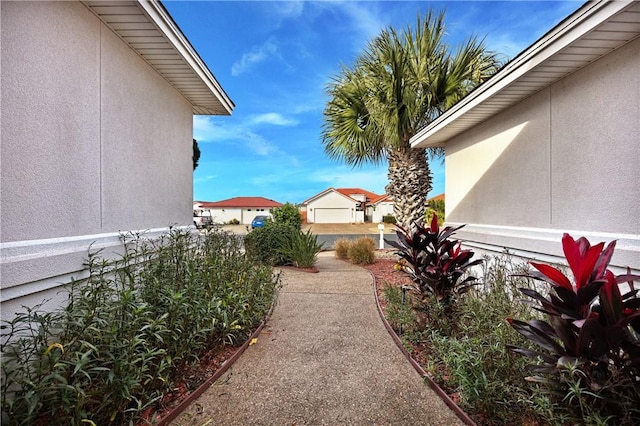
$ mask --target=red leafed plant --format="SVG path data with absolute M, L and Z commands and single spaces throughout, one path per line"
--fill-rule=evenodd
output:
M 514 329 L 540 347 L 540 351 L 516 347 L 510 347 L 513 351 L 537 360 L 530 368 L 539 375 L 529 377 L 531 381 L 545 384 L 550 393 L 564 396 L 564 401 L 576 400 L 580 402 L 572 411 L 570 406 L 568 411 L 581 421 L 595 413 L 601 418 L 608 418 L 616 424 L 634 424 L 640 417 L 640 299 L 632 281 L 640 278 L 629 273 L 616 276 L 608 268 L 615 246 L 615 241 L 608 244 L 600 243 L 593 246 L 584 238 L 576 240 L 565 233 L 562 240 L 564 254 L 573 277 L 573 281 L 559 270 L 549 265 L 531 262 L 534 269 L 527 276 L 550 284 L 551 288 L 547 297 L 533 289 L 520 289 L 521 292 L 538 302 L 534 308 L 547 315 L 548 322 L 540 320 L 522 321 L 510 318 L 506 319 Z M 620 284 L 628 283 L 629 290 L 621 294 Z
M 465 225 L 454 228 L 449 226 L 441 230 L 438 224 L 438 218 L 435 213 L 428 228 L 416 223 L 414 231 L 411 232 L 397 225 L 398 242 L 387 240 L 388 244 L 397 249 L 397 253 L 401 260 L 401 269 L 410 276 L 416 289 L 421 295 L 422 299 L 435 297 L 446 306 L 450 305 L 454 297 L 467 291 L 473 286 L 477 284 L 476 278 L 467 274 L 469 268 L 482 262 L 482 259 L 471 260 L 474 254 L 471 250 L 463 250 L 459 241 L 450 238 L 453 233 Z

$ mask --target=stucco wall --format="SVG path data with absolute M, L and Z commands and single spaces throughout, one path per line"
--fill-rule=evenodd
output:
M 355 214 L 356 202 L 351 200 L 348 198 L 337 192 L 330 191 L 324 195 L 312 201 L 307 204 L 307 220 L 310 224 L 315 222 L 315 213 L 316 209 L 321 209 L 325 208 L 334 209 L 349 209 L 349 221 L 354 223 L 356 219 Z
M 471 224 L 459 234 L 481 245 L 504 246 L 534 253 L 546 253 L 550 246 L 559 247 L 561 233 L 567 231 L 577 236 L 586 235 L 593 242 L 621 239 L 616 262 L 640 268 L 640 186 L 640 166 L 640 40 L 636 40 L 448 142 L 446 146 L 446 172 L 447 222 Z
M 89 245 L 110 249 L 118 245 L 118 231 L 153 229 L 153 233 L 170 225 L 188 225 L 192 223 L 192 106 L 80 2 L 0 2 L 1 16 L 2 95 L 1 100 L 1 248 L 2 317 L 9 315 L 21 304 L 29 304 L 58 295 L 59 285 L 81 270 Z

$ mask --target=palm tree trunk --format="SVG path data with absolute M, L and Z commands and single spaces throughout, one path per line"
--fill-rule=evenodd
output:
M 409 231 L 413 228 L 415 222 L 423 223 L 426 210 L 426 198 L 428 193 L 432 188 L 432 179 L 425 149 L 409 149 L 392 150 L 388 154 L 389 166 L 388 173 L 389 183 L 386 188 L 386 192 L 391 196 L 394 202 L 394 211 L 398 224 Z

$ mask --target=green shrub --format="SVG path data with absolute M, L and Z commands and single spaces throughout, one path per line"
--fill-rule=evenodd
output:
M 231 219 L 228 223 L 230 225 L 239 225 L 240 223 L 238 219 L 234 218 L 235 219 Z
M 287 202 L 283 206 L 272 209 L 272 217 L 274 222 L 280 224 L 289 225 L 293 227 L 298 230 L 301 229 L 302 221 L 302 216 L 298 208 L 294 205 Z
M 397 222 L 395 216 L 391 215 L 384 215 L 382 219 L 383 223 L 391 224 L 395 224 Z
M 248 260 L 242 252 L 241 240 L 232 234 L 214 231 L 202 236 L 175 230 L 157 240 L 147 240 L 138 235 L 124 236 L 124 256 L 113 261 L 101 258 L 100 252 L 90 254 L 87 263 L 89 278 L 82 282 L 74 281 L 69 286 L 68 305 L 63 309 L 50 313 L 42 312 L 38 305 L 2 325 L 1 347 L 2 425 L 54 424 L 76 425 L 87 424 L 134 424 L 142 411 L 154 405 L 164 393 L 173 388 L 183 366 L 195 362 L 208 349 L 245 339 L 271 308 L 280 281 L 270 268 Z
M 335 241 L 334 246 L 335 254 L 338 259 L 345 260 L 349 260 L 349 250 L 353 243 L 351 239 L 341 238 Z
M 290 262 L 297 267 L 305 268 L 309 268 L 313 267 L 317 260 L 317 255 L 322 249 L 323 244 L 317 242 L 317 236 L 311 234 L 310 229 L 305 233 L 298 231 L 293 233 L 287 238 L 280 242 L 280 253 L 286 262 Z
M 492 419 L 486 423 L 479 420 L 478 424 L 515 424 L 524 417 L 539 419 L 540 406 L 545 400 L 536 396 L 523 381 L 530 373 L 524 360 L 508 350 L 508 345 L 526 345 L 526 339 L 511 330 L 505 318 L 516 313 L 532 315 L 531 307 L 518 297 L 518 288 L 530 287 L 534 284 L 525 278 L 512 275 L 522 273 L 526 265 L 514 262 L 508 255 L 485 259 L 482 280 L 483 285 L 472 289 L 455 306 L 455 321 L 443 315 L 443 306 L 434 297 L 427 302 L 427 309 L 431 310 L 422 332 L 411 335 L 415 343 L 429 345 L 432 359 L 425 369 L 449 390 L 460 394 L 460 406 L 475 418 Z
M 362 237 L 352 242 L 352 243 L 348 250 L 348 257 L 351 262 L 355 264 L 370 264 L 374 263 L 375 259 L 375 243 L 373 239 L 369 237 Z
M 254 229 L 244 237 L 244 245 L 248 257 L 253 260 L 257 261 L 270 266 L 283 265 L 287 263 L 287 259 L 282 253 L 282 248 L 284 243 L 300 231 L 290 225 L 281 223 L 269 222 L 265 227 Z

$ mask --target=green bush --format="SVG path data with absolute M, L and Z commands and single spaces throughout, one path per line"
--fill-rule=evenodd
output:
M 302 216 L 296 206 L 287 202 L 283 205 L 281 207 L 277 207 L 272 210 L 272 216 L 275 223 L 293 226 L 295 228 L 299 230 L 301 229 L 302 221 Z
M 460 406 L 480 424 L 515 424 L 525 417 L 540 420 L 541 407 L 548 401 L 531 391 L 522 380 L 531 373 L 526 367 L 527 362 L 508 350 L 508 345 L 526 345 L 526 339 L 511 330 L 505 318 L 516 313 L 532 313 L 531 307 L 518 297 L 518 288 L 529 288 L 534 285 L 530 280 L 516 275 L 526 270 L 526 264 L 514 262 L 508 255 L 485 258 L 482 268 L 482 286 L 474 287 L 455 305 L 454 316 L 445 316 L 443 303 L 432 297 L 425 303 L 418 301 L 417 305 L 424 309 L 418 310 L 417 322 L 424 324 L 421 328 L 416 325 L 405 327 L 416 332 L 404 334 L 415 344 L 428 346 L 431 356 L 424 368 L 445 388 L 460 395 Z M 485 422 L 476 419 L 491 419 Z
M 335 254 L 338 259 L 345 260 L 349 260 L 349 250 L 352 245 L 352 240 L 344 238 L 341 238 L 335 241 L 334 246 Z
M 287 259 L 282 253 L 281 249 L 285 241 L 291 239 L 295 234 L 299 232 L 294 226 L 287 224 L 273 222 L 269 222 L 265 227 L 254 229 L 244 237 L 244 245 L 248 257 L 253 260 L 257 261 L 270 266 L 283 265 L 287 263 Z
M 391 215 L 384 215 L 382 219 L 383 223 L 391 224 L 395 224 L 397 222 L 395 216 Z
M 348 257 L 351 262 L 355 264 L 370 264 L 374 263 L 375 259 L 375 243 L 373 239 L 369 237 L 362 237 L 352 242 L 352 243 L 348 250 Z
M 317 236 L 311 234 L 310 229 L 305 233 L 298 231 L 293 233 L 287 238 L 283 239 L 280 244 L 280 253 L 287 262 L 289 261 L 297 267 L 305 268 L 309 268 L 313 267 L 317 260 L 317 255 L 322 249 L 323 244 L 317 242 Z
M 62 424 L 69 425 L 94 424 L 135 424 L 143 410 L 151 407 L 173 388 L 184 366 L 195 362 L 206 350 L 244 340 L 270 309 L 279 285 L 279 279 L 270 268 L 248 260 L 242 252 L 241 240 L 233 234 L 214 231 L 202 236 L 175 230 L 157 240 L 147 240 L 137 234 L 123 238 L 125 254 L 114 261 L 102 259 L 99 252 L 90 254 L 87 263 L 89 278 L 82 282 L 74 281 L 68 287 L 68 305 L 64 309 L 47 313 L 36 306 L 2 325 L 1 347 L 2 399 L 2 425 Z
M 240 223 L 238 219 L 235 218 L 231 220 L 227 223 L 230 225 L 239 225 Z

